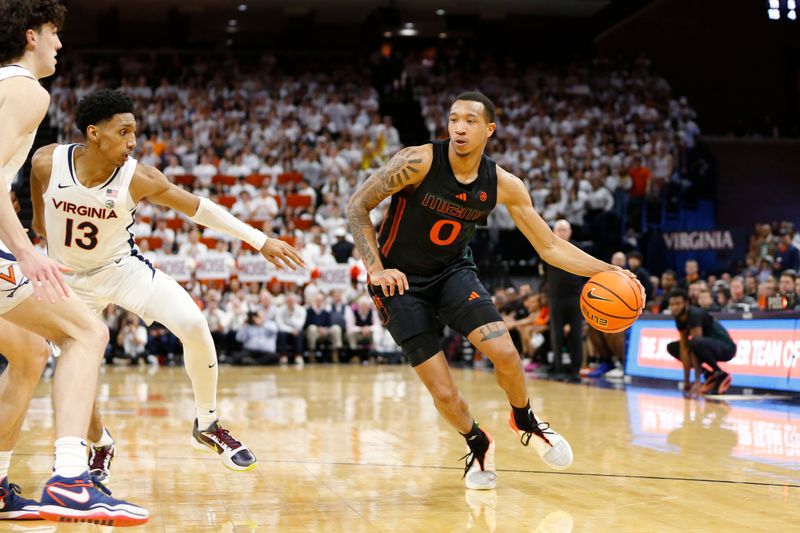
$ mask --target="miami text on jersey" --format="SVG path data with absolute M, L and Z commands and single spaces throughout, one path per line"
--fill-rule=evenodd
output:
M 480 210 L 460 205 L 438 196 L 427 192 L 422 201 L 422 205 L 432 210 L 446 214 L 453 217 L 468 221 L 473 221 L 481 218 L 482 214 Z

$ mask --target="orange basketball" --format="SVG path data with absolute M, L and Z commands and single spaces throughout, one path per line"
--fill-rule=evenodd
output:
M 582 290 L 580 301 L 580 305 L 583 316 L 590 325 L 600 331 L 607 333 L 617 333 L 625 330 L 637 319 L 643 306 L 641 291 L 635 280 L 619 271 L 605 271 L 591 277 Z

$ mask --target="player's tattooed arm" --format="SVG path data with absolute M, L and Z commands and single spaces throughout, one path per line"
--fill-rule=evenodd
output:
M 381 201 L 409 186 L 414 186 L 422 181 L 430 168 L 432 157 L 432 145 L 425 145 L 406 148 L 397 153 L 392 159 L 377 170 L 359 187 L 348 202 L 346 212 L 352 236 L 368 272 L 374 273 L 384 269 L 380 259 L 375 231 L 370 219 L 369 214 Z

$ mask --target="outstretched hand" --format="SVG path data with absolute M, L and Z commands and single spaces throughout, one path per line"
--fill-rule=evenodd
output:
M 396 289 L 401 296 L 409 287 L 408 280 L 404 273 L 396 269 L 385 269 L 374 275 L 370 275 L 369 279 L 371 284 L 382 288 L 384 296 L 394 296 Z
M 643 286 L 634 273 L 629 270 L 613 265 L 612 264 L 612 269 L 618 271 L 632 279 L 640 289 L 642 298 L 642 306 L 639 310 L 639 315 L 641 315 L 643 311 L 646 300 L 646 292 Z
M 299 252 L 293 247 L 284 241 L 269 237 L 259 252 L 265 257 L 265 258 L 279 269 L 287 267 L 293 270 L 303 266 L 304 262 Z

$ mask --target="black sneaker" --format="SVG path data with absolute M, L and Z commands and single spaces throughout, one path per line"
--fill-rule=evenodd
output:
M 723 395 L 729 388 L 732 382 L 732 377 L 727 373 L 723 371 L 718 371 L 712 376 L 714 384 L 712 388 L 711 394 L 718 395 Z

